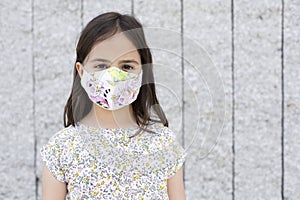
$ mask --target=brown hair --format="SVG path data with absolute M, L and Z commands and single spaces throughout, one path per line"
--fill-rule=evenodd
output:
M 141 129 L 149 132 L 154 132 L 145 128 L 149 123 L 150 121 L 155 122 L 161 122 L 164 126 L 168 126 L 168 121 L 158 101 L 156 94 L 153 72 L 152 57 L 150 50 L 147 45 L 141 23 L 140 23 L 133 17 L 129 15 L 125 15 L 115 12 L 107 12 L 96 17 L 90 21 L 82 31 L 76 48 L 76 60 L 74 66 L 72 90 L 64 109 L 64 126 L 67 127 L 71 125 L 75 126 L 75 123 L 83 118 L 92 109 L 92 102 L 87 95 L 80 83 L 80 78 L 76 69 L 76 62 L 84 63 L 83 62 L 96 42 L 102 41 L 112 36 L 119 31 L 123 31 L 128 38 L 136 47 L 141 59 L 143 73 L 142 84 L 137 99 L 132 104 L 133 112 L 137 123 L 141 128 L 134 136 L 141 132 Z M 151 109 L 152 109 L 159 119 L 155 119 L 151 118 Z

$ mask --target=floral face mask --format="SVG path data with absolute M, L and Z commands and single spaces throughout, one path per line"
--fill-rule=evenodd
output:
M 105 109 L 110 110 L 116 110 L 130 104 L 135 101 L 139 92 L 142 82 L 142 71 L 138 74 L 126 72 L 114 66 L 113 66 L 101 71 L 90 73 L 83 69 L 83 74 L 81 78 L 81 85 L 85 90 L 92 102 Z

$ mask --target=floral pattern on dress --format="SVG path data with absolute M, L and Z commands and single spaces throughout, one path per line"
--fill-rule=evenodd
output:
M 181 167 L 186 159 L 187 153 L 183 147 L 179 144 L 173 131 L 159 123 L 152 124 L 147 128 L 156 132 L 156 134 L 143 131 L 138 135 L 130 139 L 129 136 L 134 134 L 140 128 L 100 128 L 90 127 L 81 123 L 77 122 L 75 126 L 70 126 L 59 131 L 52 136 L 47 143 L 43 145 L 40 151 L 42 158 L 49 170 L 57 180 L 67 183 L 67 193 L 66 200 L 70 199 L 74 200 L 79 199 L 144 199 L 163 200 L 168 199 L 167 188 L 167 179 L 173 176 Z

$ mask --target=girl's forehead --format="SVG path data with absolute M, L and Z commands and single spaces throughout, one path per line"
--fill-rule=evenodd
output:
M 89 60 L 95 59 L 100 57 L 101 58 L 106 59 L 112 61 L 119 58 L 128 57 L 139 58 L 139 54 L 136 48 L 132 42 L 123 34 L 122 33 L 118 33 L 107 39 L 99 42 L 94 45 L 90 53 L 89 54 Z

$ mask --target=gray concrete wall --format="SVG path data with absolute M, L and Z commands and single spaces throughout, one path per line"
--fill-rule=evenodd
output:
M 0 199 L 41 199 L 41 161 L 39 150 L 48 138 L 63 127 L 63 108 L 71 89 L 72 77 L 76 43 L 81 30 L 86 23 L 98 14 L 109 11 L 115 11 L 135 15 L 145 27 L 164 28 L 158 34 L 145 31 L 153 53 L 158 96 L 170 122 L 170 127 L 175 131 L 180 142 L 189 152 L 185 165 L 184 177 L 187 199 L 300 199 L 300 75 L 300 4 L 298 0 L 213 1 L 203 0 L 144 1 L 136 0 L 114 1 L 100 0 L 46 0 L 42 1 L 30 0 L 18 1 L 0 0 L 0 71 L 2 76 L 0 80 L 1 133 L 0 138 Z M 222 111 L 225 105 L 225 117 L 216 108 Z M 168 75 L 171 70 L 175 76 Z M 224 93 L 223 99 L 217 99 Z

